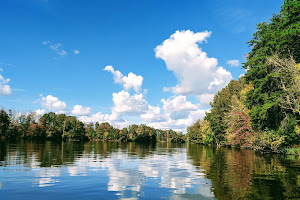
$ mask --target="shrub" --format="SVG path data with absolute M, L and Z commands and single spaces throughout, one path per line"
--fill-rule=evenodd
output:
M 250 142 L 250 146 L 255 150 L 257 150 L 269 152 L 277 152 L 277 153 L 281 152 L 283 145 L 285 142 L 285 136 L 280 135 L 273 131 L 267 130 L 263 131 L 261 131 L 254 134 L 251 139 Z

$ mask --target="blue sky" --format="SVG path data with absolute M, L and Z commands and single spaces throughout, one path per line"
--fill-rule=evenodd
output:
M 258 22 L 268 21 L 274 13 L 278 13 L 283 0 L 251 0 L 239 1 L 235 0 L 187 1 L 172 0 L 154 1 L 103 1 L 18 0 L 0 1 L 0 70 L 0 106 L 24 113 L 37 110 L 37 115 L 50 111 L 75 115 L 84 122 L 107 121 L 119 127 L 134 123 L 144 123 L 159 128 L 171 128 L 182 131 L 197 119 L 202 117 L 209 108 L 208 104 L 214 94 L 228 83 L 231 78 L 236 79 L 245 72 L 241 67 L 245 55 L 251 50 L 246 43 L 250 40 Z

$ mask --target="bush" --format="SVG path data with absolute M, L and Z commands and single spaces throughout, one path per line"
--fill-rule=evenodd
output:
M 289 148 L 285 148 L 281 151 L 284 153 L 290 155 L 299 155 L 300 157 L 300 147 L 293 147 Z
M 280 135 L 273 131 L 267 130 L 266 131 L 262 131 L 255 133 L 252 137 L 250 141 L 250 146 L 255 150 L 257 150 L 269 152 L 277 152 L 277 153 L 281 152 L 283 146 L 285 142 L 285 136 Z

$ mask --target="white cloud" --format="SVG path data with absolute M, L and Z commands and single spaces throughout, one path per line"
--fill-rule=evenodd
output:
M 35 111 L 34 110 L 35 115 L 39 117 L 43 116 L 46 112 L 44 109 L 39 109 Z
M 61 56 L 66 56 L 68 54 L 64 49 L 62 44 L 61 43 L 57 43 L 53 44 L 49 41 L 44 41 L 43 44 L 44 45 L 48 46 L 52 51 Z
M 7 96 L 12 94 L 12 91 L 9 85 L 8 84 L 10 80 L 11 79 L 5 79 L 0 73 L 0 96 Z
M 168 87 L 163 87 L 163 91 L 165 92 L 169 92 L 172 91 L 172 88 Z
M 217 69 L 217 73 L 214 74 L 214 79 L 209 85 L 208 90 L 212 91 L 216 91 L 215 92 L 223 88 L 232 80 L 232 76 L 230 72 L 226 71 L 224 68 L 220 67 Z
M 202 106 L 206 106 L 210 104 L 213 100 L 214 96 L 214 94 L 201 94 L 203 95 L 199 95 L 197 96 L 200 101 L 200 102 Z
M 43 45 L 47 45 L 50 44 L 50 41 L 45 41 L 44 40 Z
M 144 98 L 142 93 L 138 94 L 131 95 L 127 92 L 122 90 L 121 92 L 117 93 L 113 93 L 113 98 L 114 106 L 112 110 L 112 113 L 119 113 L 134 114 L 138 114 L 145 113 L 146 112 L 148 108 L 148 104 Z
M 56 54 L 57 52 L 57 54 L 62 56 L 67 55 L 67 53 L 63 48 L 62 50 L 63 46 L 61 43 L 55 43 L 57 44 L 50 45 L 50 49 L 52 49 Z
M 90 116 L 80 116 L 79 119 L 80 120 L 86 123 L 97 122 L 101 123 L 104 122 L 109 122 L 109 123 L 118 127 L 124 127 L 129 125 L 133 123 L 124 119 L 123 120 L 123 115 L 139 116 L 141 114 L 146 113 L 148 109 L 148 105 L 147 101 L 143 98 L 143 93 L 131 95 L 127 92 L 123 90 L 121 92 L 117 93 L 113 93 L 113 99 L 114 105 L 111 109 L 111 114 L 103 114 L 99 112 Z
M 202 102 L 201 104 L 194 104 L 190 101 L 188 101 L 186 96 L 180 95 L 165 99 L 160 100 L 163 104 L 162 108 L 158 106 L 152 106 L 144 99 L 144 95 L 141 93 L 132 95 L 128 92 L 123 90 L 121 92 L 113 93 L 113 99 L 114 105 L 112 108 L 112 114 L 106 116 L 100 113 L 98 114 L 99 119 L 97 120 L 107 121 L 118 126 L 127 126 L 131 123 L 122 117 L 134 116 L 134 119 L 140 119 L 142 123 L 145 123 L 152 127 L 164 129 L 171 129 L 179 131 L 186 132 L 186 127 L 204 116 L 206 111 L 199 107 L 203 104 L 208 103 L 213 95 L 207 94 L 207 93 L 201 96 Z M 104 70 L 111 72 L 114 76 L 114 82 L 116 83 L 123 84 L 128 83 L 121 72 L 115 69 L 111 66 L 106 66 Z M 212 79 L 211 87 L 218 85 L 223 81 L 217 76 Z M 86 121 L 95 121 L 96 115 L 92 117 L 81 117 Z M 217 75 L 227 73 L 221 68 L 217 68 L 216 71 L 218 71 Z M 130 75 L 127 76 L 130 80 Z M 164 90 L 168 90 L 166 87 Z
M 67 55 L 67 52 L 65 50 L 61 50 L 58 52 L 57 53 L 62 56 Z
M 51 95 L 46 96 L 48 97 L 41 97 L 41 103 L 43 108 L 50 111 L 57 111 L 59 113 L 63 113 L 63 111 L 64 111 L 66 107 L 66 103 L 62 101 L 61 102 L 58 98 Z
M 155 128 L 166 129 L 171 129 L 182 132 L 186 133 L 186 127 L 189 126 L 197 120 L 199 119 L 203 119 L 207 110 L 200 109 L 200 104 L 194 104 L 187 100 L 185 96 L 179 95 L 181 96 L 172 97 L 166 100 L 162 98 L 161 102 L 163 103 L 163 108 L 152 106 L 148 105 L 148 111 L 144 114 L 141 115 L 141 118 L 144 123 Z
M 52 45 L 51 44 L 50 49 L 51 49 L 55 51 L 57 51 L 64 46 L 60 43 L 57 43 Z
M 139 75 L 139 76 L 136 75 L 131 72 L 127 75 L 129 76 L 125 76 L 123 77 L 124 85 L 123 84 L 124 88 L 124 89 L 128 91 L 131 87 L 132 88 L 137 92 L 139 92 L 142 85 L 143 79 L 143 77 Z
M 240 74 L 239 77 L 240 78 L 244 76 L 246 74 Z
M 62 114 L 66 114 L 66 111 L 64 110 L 58 110 L 60 111 L 56 111 L 55 114 L 57 115 Z
M 207 31 L 196 33 L 188 30 L 186 31 L 177 31 L 161 44 L 155 48 L 156 57 L 164 60 L 168 70 L 173 71 L 179 82 L 180 83 L 170 89 L 176 94 L 193 95 L 198 95 L 210 93 L 214 93 L 226 86 L 232 78 L 231 73 L 222 68 L 217 66 L 218 62 L 216 58 L 209 58 L 206 53 L 199 48 L 198 43 L 203 43 L 212 33 Z
M 80 53 L 80 51 L 78 50 L 73 50 L 74 54 L 76 55 Z
M 90 114 L 91 110 L 89 107 L 84 107 L 80 105 L 75 105 L 71 111 L 72 115 L 80 115 L 79 120 L 86 123 L 94 122 L 108 122 L 116 127 L 124 127 L 139 121 L 155 128 L 170 129 L 186 132 L 186 127 L 192 125 L 195 121 L 204 117 L 207 110 L 202 107 L 207 106 L 213 100 L 214 94 L 228 84 L 232 77 L 231 73 L 219 66 L 216 58 L 210 57 L 197 45 L 206 41 L 212 33 L 207 31 L 197 33 L 188 30 L 186 31 L 177 31 L 155 49 L 156 57 L 164 60 L 168 70 L 172 71 L 178 80 L 177 86 L 162 88 L 165 92 L 170 91 L 176 94 L 168 99 L 161 99 L 162 106 L 155 106 L 149 105 L 145 99 L 146 91 L 142 92 L 143 77 L 130 72 L 126 77 L 118 70 L 109 65 L 104 68 L 104 70 L 112 73 L 114 82 L 122 85 L 123 90 L 112 94 L 113 105 L 110 114 L 105 114 L 101 112 Z M 49 95 L 46 97 L 40 97 L 44 110 L 53 110 L 57 112 L 67 112 L 66 104 L 55 97 Z M 186 95 L 195 95 L 201 103 L 195 104 L 188 100 Z M 54 51 L 63 50 L 61 43 L 49 46 Z M 136 92 L 133 94 L 129 93 L 132 88 Z M 75 50 L 72 51 L 76 54 Z
M 74 115 L 89 115 L 91 111 L 91 108 L 89 107 L 84 107 L 80 105 L 76 105 L 72 108 L 74 109 L 70 112 Z
M 156 128 L 163 129 L 173 129 L 173 130 L 181 132 L 186 133 L 186 128 L 191 125 L 199 119 L 203 119 L 204 115 L 205 117 L 205 112 L 210 111 L 208 110 L 203 110 L 199 108 L 199 109 L 192 111 L 191 110 L 185 118 L 175 119 L 168 117 L 165 121 L 148 123 L 148 125 Z
M 188 101 L 186 101 L 186 97 L 181 95 L 171 99 L 166 99 L 168 100 L 162 99 L 161 101 L 163 104 L 163 108 L 166 114 L 172 119 L 180 119 L 185 118 L 189 115 L 190 111 L 197 110 L 198 108 L 198 106 Z
M 125 90 L 128 91 L 132 88 L 136 93 L 140 92 L 142 85 L 143 81 L 143 77 L 139 75 L 137 75 L 131 72 L 127 75 L 129 76 L 125 76 L 118 70 L 113 70 L 115 69 L 111 66 L 109 65 L 105 67 L 104 70 L 110 72 L 114 75 L 114 82 L 117 83 L 122 84 Z
M 240 65 L 240 61 L 236 59 L 232 59 L 234 60 L 228 60 L 226 63 L 231 66 L 234 67 L 238 67 Z
M 144 114 L 141 115 L 141 119 L 146 122 L 148 123 L 155 122 L 159 122 L 164 121 L 166 120 L 166 116 L 165 115 L 161 113 L 161 111 L 160 107 L 159 107 L 148 105 L 148 111 Z
M 121 128 L 126 127 L 131 124 L 133 123 L 123 119 L 119 113 L 112 113 L 111 115 L 107 114 L 102 114 L 101 112 L 97 112 L 99 113 L 93 114 L 90 116 L 80 116 L 78 119 L 83 122 L 88 124 L 89 123 L 94 123 L 99 122 L 100 124 L 106 122 L 110 123 L 110 124 L 115 126 L 117 129 L 117 127 Z
M 86 123 L 93 123 L 98 122 L 100 123 L 105 122 L 109 120 L 109 115 L 107 114 L 102 114 L 101 112 L 97 112 L 99 113 L 94 114 L 89 117 L 90 116 L 80 116 L 78 119 L 83 122 Z

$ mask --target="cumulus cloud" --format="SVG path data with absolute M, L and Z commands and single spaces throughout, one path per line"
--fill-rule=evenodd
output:
M 159 122 L 164 121 L 166 120 L 166 116 L 165 115 L 161 113 L 161 111 L 160 107 L 156 106 L 158 107 L 154 106 L 148 105 L 148 110 L 145 114 L 141 114 L 141 119 L 145 122 L 149 123 L 154 122 Z
M 121 113 L 113 113 L 109 115 L 110 114 L 104 114 L 100 112 L 98 112 L 89 116 L 80 116 L 78 119 L 83 122 L 88 124 L 89 123 L 94 123 L 99 122 L 100 124 L 106 122 L 107 122 L 117 127 L 118 127 L 122 128 L 127 126 L 133 123 L 123 119 L 120 114 Z
M 128 91 L 132 88 L 136 93 L 140 92 L 142 85 L 143 81 L 143 77 L 139 75 L 137 75 L 131 72 L 127 75 L 129 76 L 124 76 L 119 70 L 115 70 L 112 66 L 109 65 L 105 67 L 104 70 L 112 73 L 114 77 L 114 82 L 122 85 L 126 91 Z
M 219 90 L 223 88 L 232 80 L 232 76 L 230 72 L 226 71 L 224 68 L 220 67 L 219 67 L 214 75 L 214 78 L 212 82 L 210 82 L 208 89 L 209 91 L 213 91 L 217 92 Z
M 210 104 L 213 100 L 214 96 L 214 94 L 201 94 L 203 95 L 199 95 L 197 96 L 202 106 L 206 106 Z
M 66 108 L 66 103 L 62 101 L 61 102 L 58 98 L 51 95 L 49 95 L 45 97 L 42 96 L 40 100 L 41 100 L 42 107 L 47 110 L 50 111 L 57 111 L 59 113 L 63 113 L 63 112 Z
M 186 96 L 179 95 L 179 96 L 172 97 L 167 99 L 162 99 L 161 101 L 163 104 L 162 108 L 155 106 L 148 105 L 148 109 L 146 113 L 141 114 L 141 118 L 144 123 L 155 128 L 166 129 L 171 129 L 182 132 L 186 133 L 186 127 L 189 126 L 197 120 L 199 119 L 203 119 L 207 110 L 201 109 L 201 104 L 194 104 L 187 100 Z
M 232 59 L 234 60 L 228 60 L 226 63 L 231 66 L 234 67 L 238 67 L 240 65 L 240 61 L 236 59 Z
M 186 96 L 184 96 L 180 95 L 172 99 L 166 99 L 168 100 L 162 99 L 161 101 L 163 104 L 163 108 L 165 112 L 171 119 L 176 119 L 174 120 L 185 118 L 189 115 L 190 111 L 197 110 L 198 106 L 186 100 Z
M 168 70 L 173 71 L 179 82 L 176 86 L 170 88 L 175 94 L 188 95 L 198 95 L 210 93 L 214 93 L 226 86 L 232 78 L 231 73 L 219 66 L 216 58 L 208 57 L 206 52 L 201 51 L 203 50 L 197 45 L 206 41 L 206 39 L 210 37 L 211 33 L 207 31 L 196 33 L 189 30 L 184 31 L 177 31 L 173 34 L 160 45 L 155 48 L 155 56 L 165 61 Z M 166 87 L 164 91 L 168 90 Z
M 148 104 L 144 97 L 142 93 L 138 94 L 131 95 L 127 92 L 123 90 L 121 92 L 115 93 L 112 94 L 113 98 L 112 99 L 114 104 L 111 109 L 111 114 L 104 114 L 100 112 L 93 114 L 90 116 L 80 116 L 79 119 L 80 120 L 86 123 L 93 123 L 97 122 L 101 123 L 104 122 L 108 122 L 111 124 L 121 128 L 129 125 L 133 123 L 123 118 L 124 115 L 138 116 L 147 112 L 148 108 Z M 86 114 L 83 115 L 87 115 L 87 112 Z
M 165 61 L 168 70 L 172 71 L 178 80 L 178 84 L 174 86 L 162 88 L 166 92 L 173 92 L 174 96 L 161 100 L 162 105 L 152 106 L 145 100 L 146 90 L 142 91 L 143 77 L 130 72 L 126 77 L 119 70 L 115 70 L 110 64 L 103 69 L 113 74 L 113 78 L 115 83 L 122 85 L 123 90 L 112 94 L 113 105 L 109 114 L 105 114 L 101 112 L 91 114 L 91 108 L 79 105 L 75 105 L 71 111 L 72 115 L 78 115 L 80 120 L 86 123 L 107 122 L 117 127 L 124 127 L 140 120 L 143 123 L 156 128 L 167 129 L 172 129 L 178 131 L 186 132 L 186 127 L 191 125 L 197 120 L 203 118 L 208 110 L 202 108 L 208 106 L 213 99 L 215 93 L 228 84 L 232 78 L 231 73 L 218 65 L 217 59 L 212 57 L 208 57 L 207 53 L 202 51 L 198 44 L 205 43 L 212 33 L 207 31 L 196 33 L 189 30 L 185 31 L 177 31 L 155 48 L 155 56 Z M 53 110 L 57 112 L 66 112 L 66 104 L 55 97 L 50 95 L 41 98 L 43 110 Z M 188 100 L 188 95 L 193 95 L 199 99 L 199 103 L 196 104 Z M 59 43 L 52 46 L 50 42 L 44 45 L 50 45 L 52 50 L 63 48 Z M 134 95 L 129 93 L 131 89 L 135 91 Z M 76 54 L 75 49 L 72 53 Z M 233 62 L 232 65 L 237 64 Z
M 35 111 L 34 110 L 35 115 L 39 117 L 43 116 L 46 112 L 44 109 L 39 109 Z
M 89 107 L 84 107 L 80 105 L 76 105 L 72 108 L 74 109 L 70 112 L 74 115 L 89 115 L 91 111 L 91 108 Z
M 12 91 L 9 85 L 8 84 L 10 80 L 11 79 L 5 79 L 0 73 L 0 96 L 7 96 L 12 94 Z
M 173 130 L 181 132 L 186 133 L 186 128 L 194 123 L 196 120 L 201 119 L 205 116 L 205 112 L 210 111 L 208 110 L 203 110 L 199 108 L 199 109 L 192 111 L 189 112 L 187 117 L 179 119 L 172 119 L 171 117 L 167 117 L 167 119 L 163 121 L 157 122 L 152 122 L 148 123 L 148 125 L 156 128 L 165 129 L 173 129 Z
M 80 116 L 78 119 L 83 122 L 86 123 L 93 123 L 98 122 L 100 123 L 105 122 L 109 120 L 109 115 L 107 114 L 103 114 L 100 112 L 97 113 L 90 116 Z
M 147 101 L 143 98 L 143 93 L 131 95 L 127 92 L 123 90 L 121 92 L 117 93 L 113 93 L 113 98 L 114 106 L 112 109 L 112 113 L 118 113 L 135 114 L 139 114 L 144 113 L 147 111 L 148 105 Z

